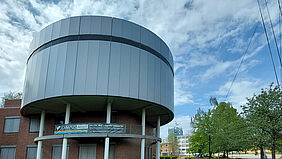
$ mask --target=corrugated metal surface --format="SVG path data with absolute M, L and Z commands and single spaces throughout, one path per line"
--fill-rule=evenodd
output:
M 173 73 L 169 65 L 162 59 L 149 52 L 135 46 L 119 42 L 115 42 L 99 40 L 78 40 L 70 41 L 57 44 L 42 50 L 30 57 L 27 63 L 26 76 L 24 87 L 24 92 L 23 107 L 33 101 L 40 100 L 45 98 L 69 95 L 100 95 L 126 97 L 143 100 L 162 105 L 173 111 Z M 31 43 L 30 50 L 34 50 L 43 44 L 52 40 L 65 36 L 83 34 L 98 34 L 100 35 L 120 37 L 141 43 L 153 49 L 158 52 L 172 65 L 173 59 L 168 47 L 162 40 L 149 30 L 130 22 L 119 19 L 107 17 L 87 16 L 82 17 L 73 17 L 61 20 L 44 28 L 35 38 Z

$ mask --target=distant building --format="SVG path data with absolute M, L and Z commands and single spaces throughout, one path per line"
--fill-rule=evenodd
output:
M 168 129 L 168 135 L 173 134 L 173 133 L 177 136 L 183 136 L 183 129 L 178 127 L 176 127 Z
M 187 152 L 187 151 L 189 148 L 189 139 L 190 135 L 184 135 L 182 136 L 177 136 L 178 145 L 179 149 L 179 152 L 180 156 L 185 156 L 189 155 Z
M 162 144 L 161 142 L 160 149 L 161 156 L 167 156 L 171 154 L 172 154 L 172 143 L 168 142 L 163 142 Z

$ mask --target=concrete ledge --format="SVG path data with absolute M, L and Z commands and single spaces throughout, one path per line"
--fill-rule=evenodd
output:
M 113 138 L 139 138 L 144 139 L 142 138 L 154 140 L 161 141 L 161 138 L 156 137 L 154 136 L 150 136 L 134 134 L 110 134 L 103 133 L 99 134 L 73 134 L 55 135 L 50 135 L 39 137 L 37 137 L 33 140 L 37 142 L 38 141 L 49 140 L 56 139 L 71 138 L 69 139 L 76 138 L 104 138 L 108 137 Z

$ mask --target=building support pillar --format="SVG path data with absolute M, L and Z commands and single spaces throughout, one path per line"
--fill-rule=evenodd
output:
M 62 158 L 60 159 L 66 159 L 67 157 L 67 138 L 63 138 L 62 153 L 61 157 L 62 155 Z M 69 124 L 70 115 L 70 111 L 71 107 L 70 104 L 67 104 L 66 108 L 65 119 L 65 123 L 63 124 Z
M 158 116 L 157 119 L 157 123 L 156 134 L 159 139 L 160 137 L 160 116 Z M 160 142 L 158 139 L 156 147 L 156 159 L 160 159 Z
M 109 159 L 109 141 L 110 143 L 109 139 L 110 141 L 109 137 L 106 137 L 105 140 L 105 144 L 104 155 L 104 159 Z M 109 124 L 111 120 L 111 104 L 113 103 L 109 102 L 108 101 L 107 106 L 106 123 Z
M 42 110 L 41 115 L 40 123 L 39 132 L 39 136 L 37 137 L 42 137 L 43 135 L 45 120 L 45 110 Z M 42 141 L 38 141 L 37 150 L 37 154 L 36 159 L 41 159 L 42 157 Z
M 145 130 L 146 126 L 145 128 L 145 123 L 146 111 L 144 107 L 142 110 L 142 135 L 145 136 L 146 135 L 145 132 L 146 128 Z M 142 138 L 141 141 L 141 159 L 145 159 L 145 138 Z

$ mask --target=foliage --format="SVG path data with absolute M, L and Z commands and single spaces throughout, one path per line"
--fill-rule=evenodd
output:
M 4 93 L 4 97 L 2 97 L 1 106 L 2 108 L 4 104 L 6 99 L 21 99 L 22 97 L 22 92 L 13 92 L 11 91 L 7 93 Z
M 173 133 L 169 135 L 168 136 L 168 142 L 172 143 L 172 152 L 175 156 L 176 154 L 177 153 L 179 148 L 178 143 L 177 136 Z
M 217 102 L 216 98 L 211 98 L 210 103 L 214 106 L 212 110 L 205 112 L 198 110 L 197 114 L 193 118 L 192 116 L 191 124 L 193 128 L 193 134 L 190 138 L 190 147 L 187 151 L 194 153 L 205 153 L 209 152 L 209 142 L 211 146 L 211 152 L 223 152 L 244 150 L 249 148 L 249 143 L 245 139 L 248 134 L 248 129 L 247 131 L 245 120 L 238 114 L 236 109 L 232 107 L 230 103 L 223 102 L 219 103 Z M 209 135 L 211 140 L 209 141 Z
M 242 106 L 243 112 L 251 134 L 249 138 L 255 148 L 260 148 L 261 150 L 265 148 L 270 148 L 272 151 L 272 157 L 275 157 L 275 149 L 281 150 L 281 139 L 282 123 L 281 98 L 282 94 L 279 86 L 274 87 L 272 83 L 269 88 L 261 90 L 260 94 L 254 96 L 250 98 L 247 98 L 248 101 L 245 106 Z M 263 154 L 260 155 L 263 156 Z

